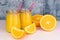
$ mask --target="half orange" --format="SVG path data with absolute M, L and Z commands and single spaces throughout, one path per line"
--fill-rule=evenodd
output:
M 36 14 L 32 16 L 32 20 L 34 24 L 35 23 L 38 28 L 40 25 L 40 20 L 42 16 L 43 15 L 37 14 Z
M 43 30 L 50 31 L 54 29 L 55 29 L 56 25 L 57 22 L 55 17 L 51 15 L 45 15 L 41 18 L 40 23 L 40 25 Z

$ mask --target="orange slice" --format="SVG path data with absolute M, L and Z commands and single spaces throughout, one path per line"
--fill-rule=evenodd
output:
M 40 25 L 43 30 L 50 31 L 54 29 L 55 29 L 56 25 L 56 21 L 57 22 L 55 17 L 51 15 L 45 15 L 41 18 L 40 23 Z
M 34 14 L 36 15 L 32 16 L 32 20 L 36 25 L 38 28 L 40 25 L 40 20 L 42 16 L 43 15 L 38 14 Z
M 24 28 L 26 29 L 24 29 L 26 33 L 31 34 L 35 32 L 36 31 L 36 27 L 35 23 L 32 23 L 32 24 L 26 27 Z
M 15 38 L 20 38 L 24 36 L 24 30 L 16 28 L 17 27 L 12 27 L 11 31 L 11 35 Z

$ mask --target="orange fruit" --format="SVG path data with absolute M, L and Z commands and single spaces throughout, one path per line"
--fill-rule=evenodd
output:
M 12 27 L 11 31 L 11 35 L 15 38 L 19 38 L 23 37 L 25 33 L 24 30 L 14 27 Z
M 36 31 L 36 27 L 35 23 L 32 23 L 32 24 L 26 27 L 24 28 L 26 29 L 24 29 L 26 33 L 31 34 L 35 32 Z
M 42 16 L 43 15 L 38 14 L 34 14 L 36 15 L 32 16 L 32 20 L 36 25 L 38 28 L 40 25 L 40 20 Z
M 41 18 L 40 23 L 40 25 L 43 30 L 50 31 L 54 29 L 55 29 L 56 25 L 56 21 L 57 22 L 55 17 L 51 15 L 45 15 Z

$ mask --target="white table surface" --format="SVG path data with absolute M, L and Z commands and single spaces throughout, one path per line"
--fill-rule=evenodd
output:
M 5 27 L 5 20 L 0 20 L 0 40 L 60 40 L 60 21 L 57 22 L 57 26 L 56 26 L 55 30 L 54 30 L 50 32 L 48 32 L 44 31 L 39 28 L 38 27 L 35 33 L 30 35 L 27 35 L 20 39 L 15 39 L 12 37 L 10 33 L 6 32 Z

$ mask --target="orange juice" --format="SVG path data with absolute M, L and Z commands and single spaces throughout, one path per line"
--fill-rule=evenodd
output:
M 10 32 L 11 28 L 14 27 L 20 28 L 20 14 L 13 11 L 8 11 L 6 15 L 6 28 L 7 32 Z
M 24 28 L 29 25 L 32 24 L 31 13 L 29 10 L 21 10 L 20 14 L 21 20 L 21 24 L 22 28 Z

